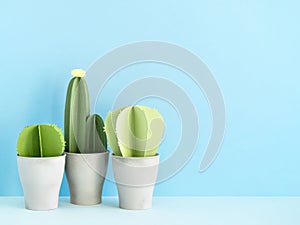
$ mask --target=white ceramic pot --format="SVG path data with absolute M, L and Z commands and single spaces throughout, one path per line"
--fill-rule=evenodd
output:
M 58 207 L 59 190 L 62 182 L 65 164 L 65 155 L 55 157 L 27 157 L 17 156 L 18 171 L 24 194 L 25 202 L 25 208 L 33 210 L 47 210 L 54 209 Z
M 137 210 L 144 209 L 148 209 L 152 207 L 152 197 L 155 184 L 157 176 L 159 164 L 159 155 L 151 157 L 123 157 L 112 155 L 112 163 L 114 174 L 115 180 L 117 185 L 119 200 L 119 207 L 125 209 Z
M 72 204 L 83 205 L 93 205 L 98 204 L 102 202 L 102 190 L 107 170 L 109 151 L 101 153 L 90 153 L 86 154 L 72 153 L 67 153 L 66 162 L 66 174 L 68 182 L 70 193 L 70 201 Z

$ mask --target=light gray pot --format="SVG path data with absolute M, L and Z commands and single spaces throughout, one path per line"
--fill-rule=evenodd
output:
M 123 157 L 112 155 L 112 163 L 114 174 L 115 180 L 117 185 L 119 200 L 119 207 L 125 209 L 137 210 L 144 209 L 148 209 L 152 207 L 152 198 L 154 187 L 156 180 L 158 171 L 159 161 L 159 155 L 151 157 Z
M 81 205 L 93 205 L 98 204 L 102 202 L 102 190 L 107 170 L 109 151 L 101 153 L 91 153 L 87 154 L 67 153 L 66 162 L 66 174 L 68 182 L 70 193 L 70 200 L 72 204 Z
M 33 210 L 48 210 L 57 208 L 58 204 L 59 192 L 63 176 L 65 164 L 65 155 L 61 156 L 55 157 L 25 157 L 17 156 L 18 171 L 24 194 L 25 204 L 25 208 Z

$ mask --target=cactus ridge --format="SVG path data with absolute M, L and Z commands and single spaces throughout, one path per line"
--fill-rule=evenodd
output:
M 17 152 L 19 156 L 30 157 L 51 157 L 63 155 L 65 144 L 61 129 L 59 129 L 56 125 L 48 124 L 42 124 L 40 125 L 33 125 L 25 127 L 19 136 L 17 146 Z

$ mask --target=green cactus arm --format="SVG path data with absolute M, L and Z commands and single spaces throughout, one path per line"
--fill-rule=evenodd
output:
M 71 80 L 68 86 L 65 108 L 65 118 L 64 122 L 65 132 L 64 132 L 66 143 L 66 151 L 73 153 L 80 153 L 88 152 L 87 146 L 86 127 L 86 121 L 90 113 L 90 106 L 88 88 L 86 83 L 84 79 L 79 77 L 75 77 L 71 79 Z
M 87 148 L 89 152 L 103 152 L 107 151 L 107 140 L 106 135 L 104 131 L 104 123 L 102 119 L 99 115 L 95 114 L 90 116 L 89 116 L 87 120 L 87 130 L 88 146 Z
M 95 121 L 97 132 L 104 148 L 105 148 L 106 151 L 107 149 L 107 138 L 106 134 L 104 130 L 104 122 L 101 116 L 100 116 L 96 114 L 95 117 Z
M 25 127 L 19 136 L 17 146 L 17 151 L 20 156 L 31 157 L 48 157 L 59 156 L 63 154 L 64 150 L 65 142 L 63 137 L 62 132 L 56 125 L 46 124 L 40 125 L 34 125 Z
M 122 156 L 118 143 L 118 140 L 116 134 L 116 121 L 118 116 L 122 110 L 126 108 L 127 107 L 123 107 L 110 112 L 109 112 L 105 120 L 105 131 L 108 139 L 108 143 L 109 145 L 112 149 L 113 153 L 117 156 Z

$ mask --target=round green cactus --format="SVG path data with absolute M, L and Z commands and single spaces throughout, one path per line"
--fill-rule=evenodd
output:
M 64 151 L 65 143 L 62 133 L 61 129 L 59 129 L 56 125 L 46 124 L 40 125 L 33 125 L 25 127 L 19 136 L 17 146 L 17 151 L 19 156 L 32 157 L 50 157 L 59 156 L 63 155 Z
M 131 157 L 142 157 L 153 156 L 155 155 L 162 140 L 163 133 L 164 129 L 164 124 L 163 119 L 160 113 L 155 109 L 150 108 L 145 106 L 130 106 L 121 108 L 109 113 L 106 119 L 105 124 L 105 130 L 107 134 L 109 144 L 112 149 L 114 154 L 118 156 Z

